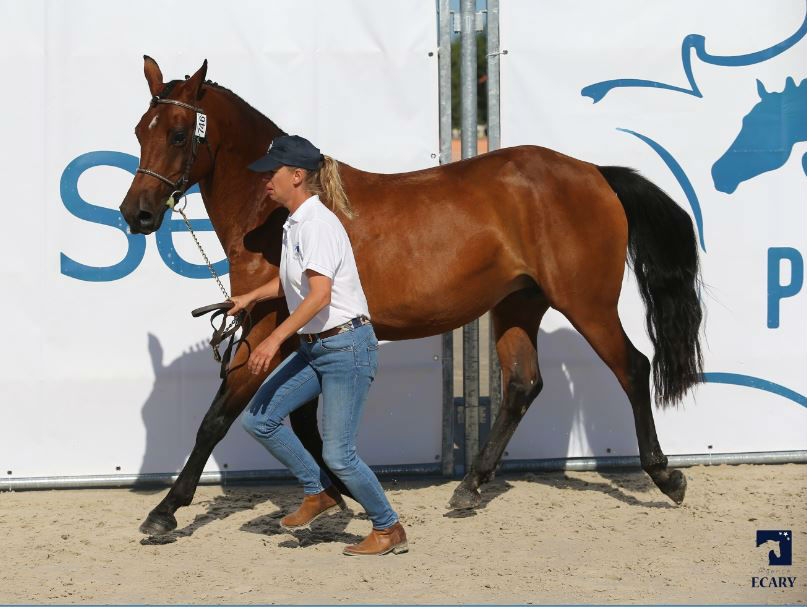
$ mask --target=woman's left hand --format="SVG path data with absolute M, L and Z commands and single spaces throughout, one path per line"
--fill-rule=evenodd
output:
M 254 374 L 263 373 L 268 369 L 271 361 L 279 349 L 281 344 L 270 335 L 269 337 L 260 343 L 250 355 L 247 365 L 249 370 Z

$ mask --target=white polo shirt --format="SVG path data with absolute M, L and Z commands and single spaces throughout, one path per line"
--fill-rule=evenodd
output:
M 300 329 L 297 333 L 320 333 L 362 315 L 370 317 L 366 299 L 360 281 L 350 241 L 344 227 L 334 213 L 323 204 L 317 195 L 307 198 L 287 220 L 283 227 L 283 237 L 280 270 L 280 277 L 290 313 L 295 311 L 310 291 L 309 281 L 304 270 L 311 269 L 330 278 L 332 282 L 331 302 Z

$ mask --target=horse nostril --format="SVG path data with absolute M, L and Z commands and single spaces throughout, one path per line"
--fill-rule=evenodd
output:
M 137 218 L 138 222 L 142 225 L 146 224 L 150 224 L 152 222 L 153 216 L 151 212 L 143 210 L 138 212 Z

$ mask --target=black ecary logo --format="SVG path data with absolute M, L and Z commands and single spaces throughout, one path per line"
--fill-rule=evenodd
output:
M 758 530 L 756 533 L 756 546 L 758 547 L 769 542 L 772 548 L 768 553 L 768 564 L 772 566 L 781 565 L 792 565 L 792 534 L 790 530 Z

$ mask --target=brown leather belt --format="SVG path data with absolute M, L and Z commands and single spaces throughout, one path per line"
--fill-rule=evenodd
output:
M 310 344 L 318 339 L 322 339 L 336 335 L 343 332 L 349 331 L 370 323 L 370 319 L 363 315 L 361 315 L 345 323 L 323 332 L 316 334 L 300 334 L 301 339 Z

